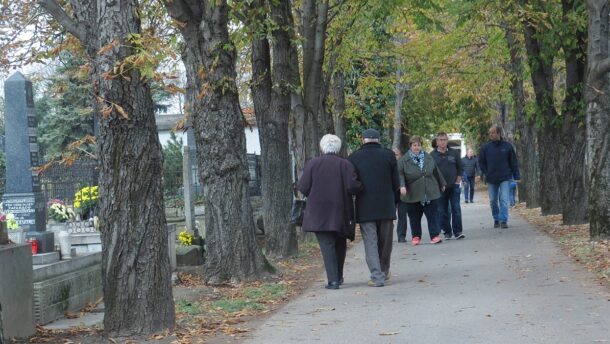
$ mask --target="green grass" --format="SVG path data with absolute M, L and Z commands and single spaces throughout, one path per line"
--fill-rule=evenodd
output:
M 232 313 L 247 310 L 258 311 L 266 309 L 264 303 L 276 301 L 280 300 L 286 296 L 288 292 L 288 286 L 281 284 L 275 284 L 267 283 L 259 286 L 246 287 L 243 292 L 242 296 L 229 299 L 226 298 L 213 302 L 211 306 L 215 309 L 220 309 L 226 312 Z
M 199 314 L 203 312 L 203 308 L 201 304 L 197 302 L 192 302 L 185 300 L 178 300 L 175 305 L 177 314 L 178 313 L 184 313 L 190 315 L 195 315 Z
M 260 303 L 249 300 L 236 298 L 237 299 L 223 299 L 216 301 L 211 304 L 214 309 L 220 309 L 224 311 L 229 313 L 233 313 L 246 310 L 264 310 L 264 305 Z

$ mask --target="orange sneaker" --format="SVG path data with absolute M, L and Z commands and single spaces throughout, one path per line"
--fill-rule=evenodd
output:
M 435 236 L 433 239 L 432 237 L 431 244 L 437 244 L 442 242 L 442 238 L 441 240 L 440 236 Z
M 412 245 L 415 246 L 420 244 L 421 240 L 419 237 L 413 237 L 411 241 Z

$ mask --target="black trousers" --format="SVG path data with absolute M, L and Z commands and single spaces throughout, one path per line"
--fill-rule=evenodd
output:
M 412 203 L 408 203 L 407 209 L 413 237 L 418 237 L 421 239 L 422 231 L 421 218 L 425 214 L 428 224 L 428 230 L 431 239 L 440 234 L 440 230 L 437 223 L 438 213 L 438 200 L 433 200 L 424 206 L 420 202 Z
M 407 207 L 408 209 L 407 203 L 405 203 L 401 201 L 400 201 L 396 204 L 397 210 L 397 216 L 398 218 L 396 230 L 397 230 L 397 238 L 400 239 L 405 239 L 407 234 L 407 218 L 408 220 L 407 211 Z
M 328 281 L 329 283 L 334 282 L 339 282 L 343 277 L 343 270 L 346 254 L 346 239 L 339 236 L 338 232 L 318 231 L 315 234 L 320 246 Z

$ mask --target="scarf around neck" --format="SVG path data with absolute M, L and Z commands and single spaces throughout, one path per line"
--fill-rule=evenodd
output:
M 409 149 L 408 154 L 410 159 L 413 160 L 414 163 L 419 166 L 420 170 L 423 171 L 424 167 L 424 152 L 422 149 L 417 155 L 415 154 L 410 150 Z

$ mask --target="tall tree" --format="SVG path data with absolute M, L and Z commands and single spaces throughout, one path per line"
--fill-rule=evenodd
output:
M 554 99 L 555 91 L 553 65 L 556 49 L 554 41 L 547 36 L 545 38 L 543 27 L 533 20 L 533 16 L 528 11 L 523 24 L 525 43 L 538 110 L 540 114 L 540 120 L 543 124 L 541 134 L 538 138 L 538 150 L 539 154 L 541 182 L 540 188 L 541 192 L 541 209 L 543 215 L 557 214 L 561 213 L 561 192 L 556 168 L 555 163 L 557 151 L 558 135 L 554 122 L 558 117 Z M 521 0 L 522 5 L 527 5 L 527 1 Z
M 263 211 L 266 241 L 266 256 L 285 258 L 297 254 L 296 226 L 290 223 L 289 214 L 292 197 L 292 185 L 291 164 L 288 137 L 288 124 L 291 103 L 290 72 L 291 31 L 288 16 L 292 16 L 290 2 L 286 0 L 267 2 L 263 0 L 258 0 L 253 2 L 250 14 L 246 16 L 252 38 L 252 80 L 251 89 L 260 135 L 262 159 L 261 164 Z M 268 34 L 273 38 L 273 48 L 271 54 Z M 273 25 L 270 34 L 265 24 L 271 21 Z
M 582 105 L 582 86 L 584 81 L 586 28 L 578 18 L 584 16 L 584 8 L 580 1 L 563 0 L 560 7 L 552 3 L 520 0 L 524 10 L 524 34 L 536 100 L 541 115 L 539 119 L 543 124 L 543 131 L 538 137 L 538 145 L 540 153 L 541 193 L 541 205 L 543 214 L 562 213 L 564 224 L 584 223 L 587 218 L 587 208 L 584 172 L 585 165 L 585 138 L 584 111 Z M 557 112 L 555 82 L 556 72 L 554 66 L 554 61 L 560 61 L 565 67 L 565 76 L 564 95 L 560 108 L 561 112 Z M 556 159 L 557 154 L 567 160 Z M 562 56 L 557 51 L 563 51 Z M 564 161 L 572 162 L 567 165 Z
M 39 119 L 39 142 L 40 148 L 44 153 L 47 161 L 59 155 L 72 143 L 88 135 L 94 136 L 93 123 L 93 118 L 91 102 L 91 89 L 89 81 L 88 65 L 83 57 L 65 50 L 58 55 L 60 64 L 46 80 L 46 87 L 42 100 L 46 100 L 48 107 L 45 112 L 37 110 L 37 115 Z M 80 149 L 86 148 L 82 144 Z
M 94 0 L 73 0 L 66 9 L 62 7 L 63 2 L 52 0 L 38 0 L 39 4 L 68 32 L 78 39 L 84 47 L 90 59 L 95 111 L 99 117 L 98 154 L 100 173 L 99 177 L 103 286 L 105 306 L 104 331 L 110 335 L 124 336 L 154 332 L 172 328 L 175 321 L 174 304 L 172 296 L 166 222 L 163 203 L 161 172 L 163 160 L 154 117 L 154 107 L 147 75 L 141 68 L 147 58 L 137 53 L 145 50 L 139 38 L 142 37 L 139 2 L 135 0 L 102 1 Z
M 228 23 L 229 7 L 226 0 L 166 0 L 165 5 L 171 17 L 175 20 L 184 40 L 183 60 L 191 93 L 189 99 L 196 139 L 200 179 L 204 189 L 206 248 L 205 277 L 209 284 L 253 279 L 273 270 L 256 243 L 255 230 L 249 196 L 243 113 L 239 104 L 235 67 L 236 54 L 235 47 L 229 39 Z
M 538 163 L 536 150 L 531 148 L 537 147 L 537 130 L 534 122 L 532 116 L 528 116 L 525 109 L 526 105 L 526 97 L 524 87 L 524 73 L 523 44 L 517 37 L 517 32 L 509 22 L 503 20 L 501 24 L 505 32 L 505 36 L 509 51 L 510 57 L 510 62 L 506 67 L 510 76 L 511 82 L 510 87 L 514 106 L 516 137 L 515 144 L 518 157 L 520 161 L 520 166 L 522 181 L 519 185 L 519 199 L 526 202 L 528 208 L 535 208 L 539 207 L 540 185 L 540 177 L 538 171 Z
M 610 86 L 608 80 L 610 69 L 610 51 L 609 47 L 610 35 L 609 30 L 610 24 L 609 17 L 610 13 L 608 0 L 587 0 L 589 14 L 588 29 L 588 48 L 586 76 L 586 82 L 584 91 L 587 119 L 587 160 L 588 172 L 590 235 L 591 239 L 610 239 L 610 97 Z

